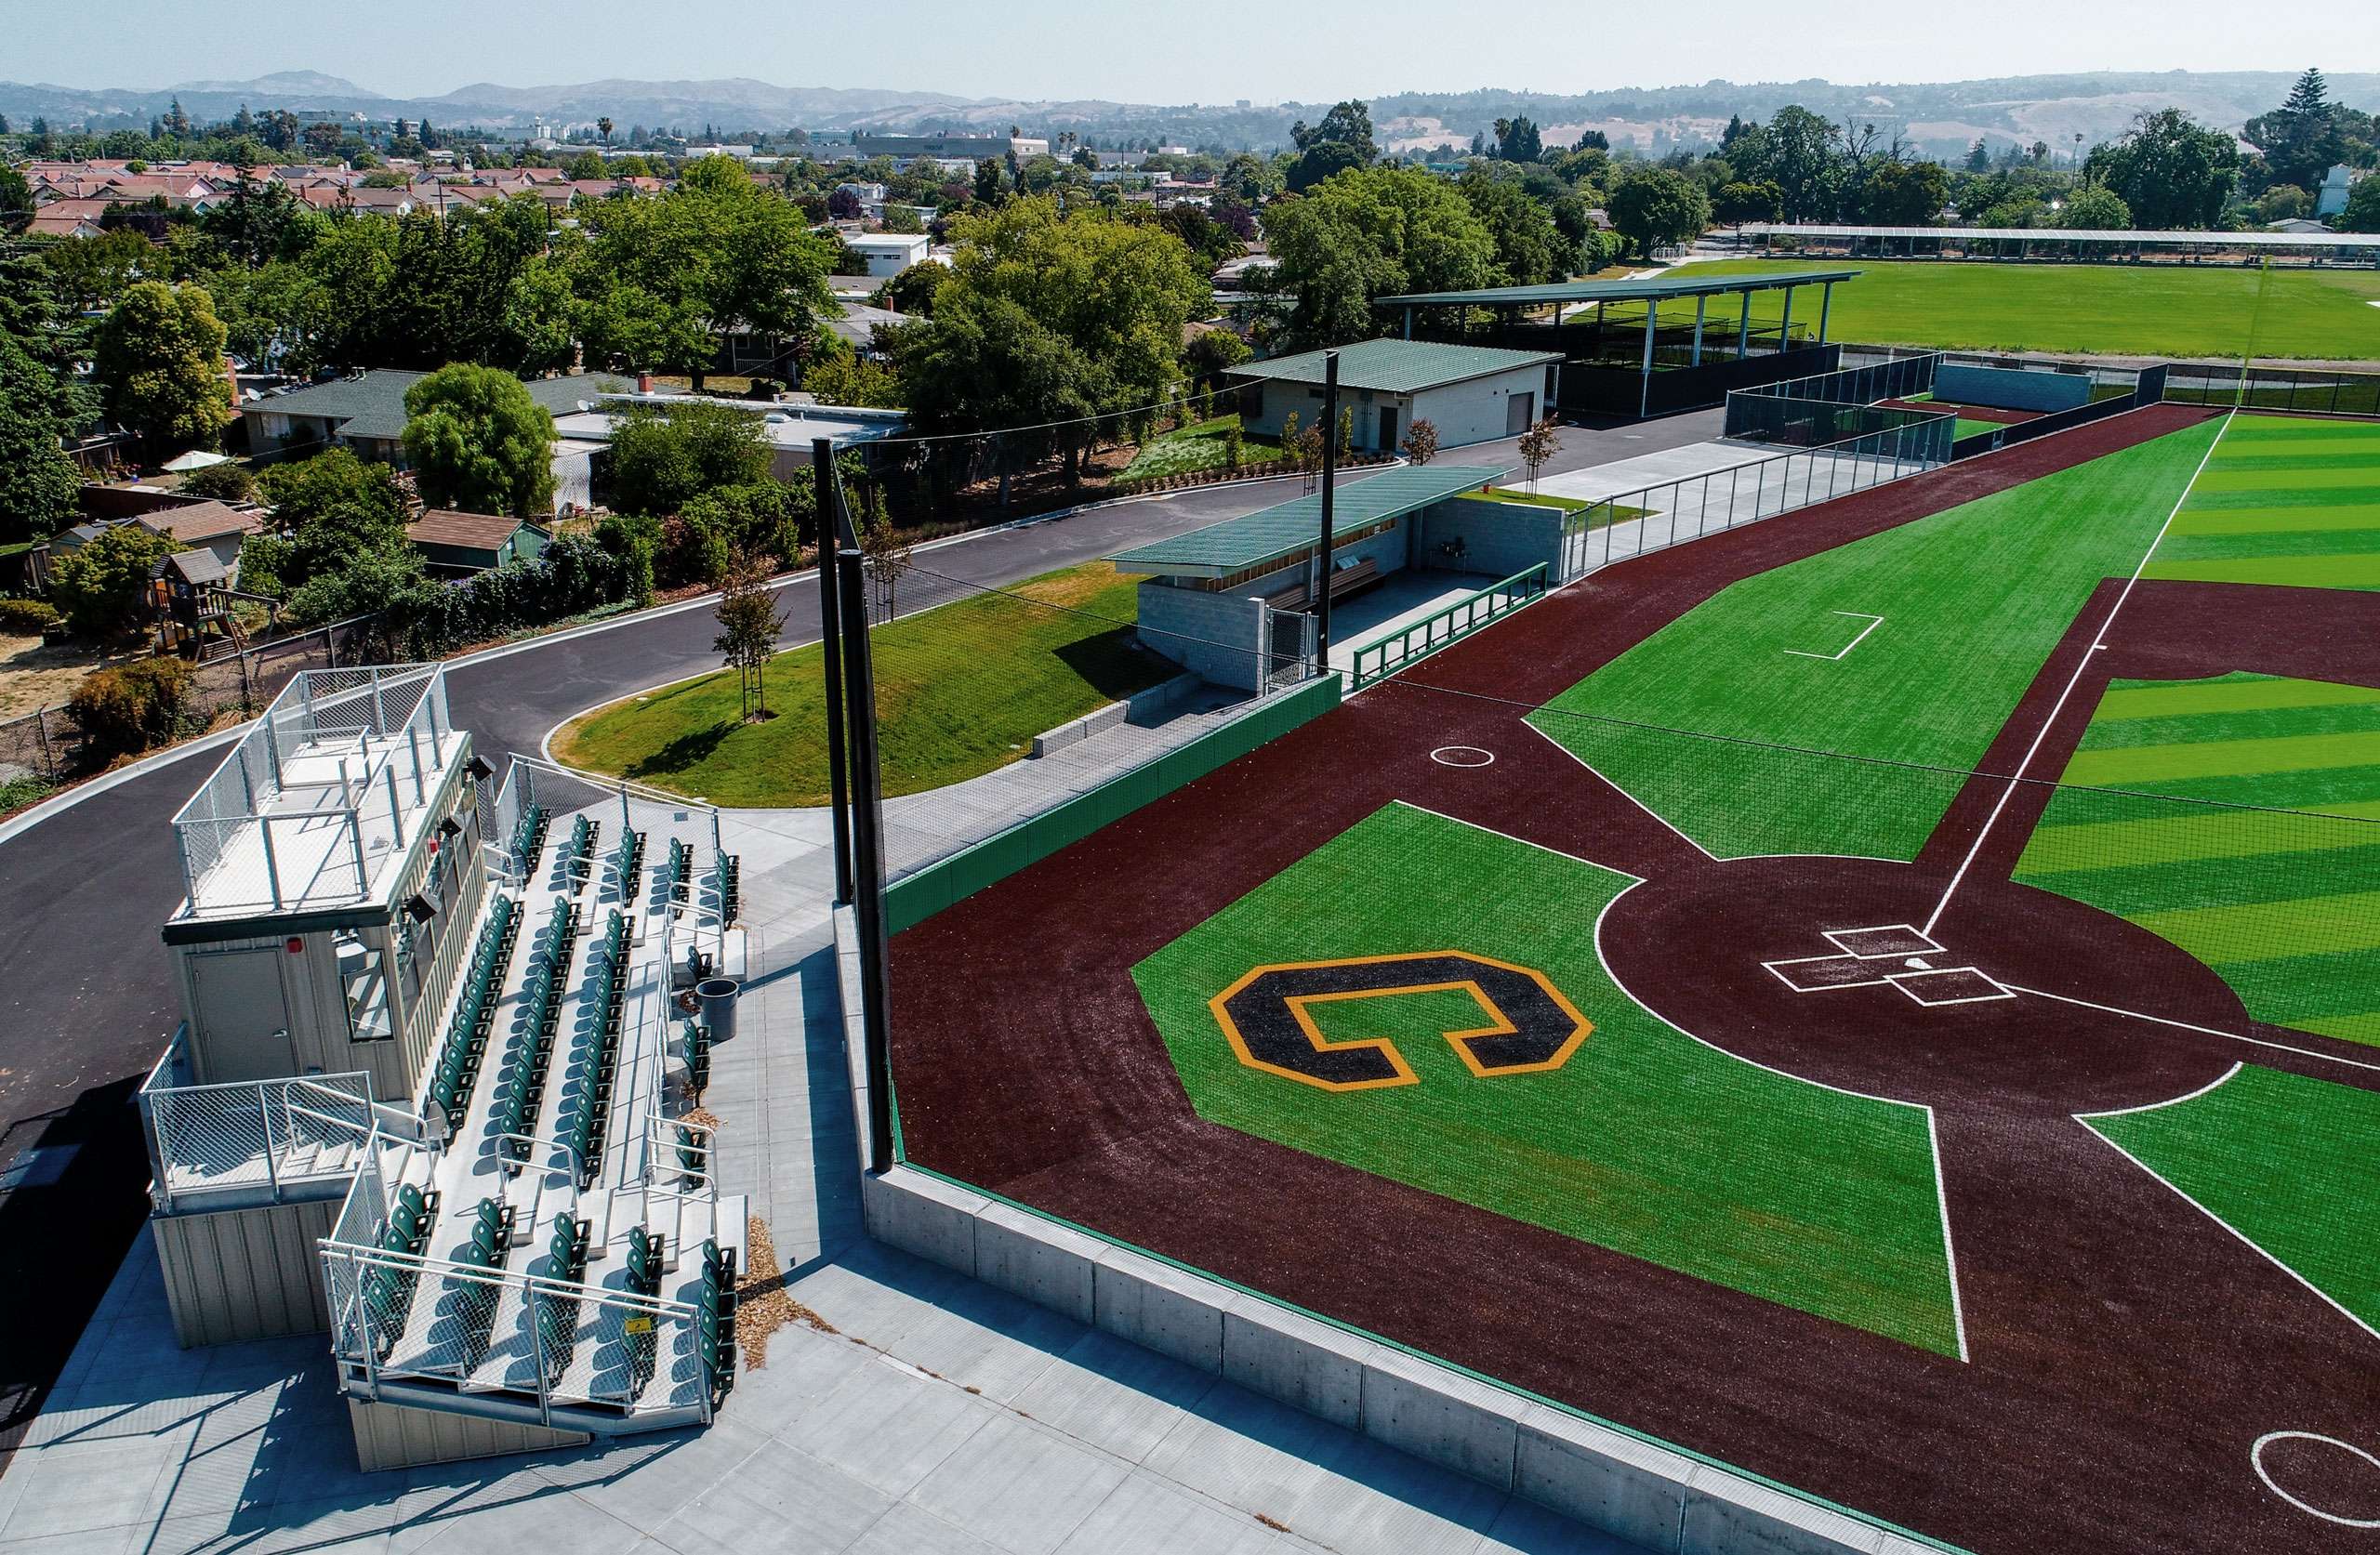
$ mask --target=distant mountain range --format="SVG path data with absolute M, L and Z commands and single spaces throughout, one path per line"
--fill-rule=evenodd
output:
M 1073 131 L 1093 141 L 1151 138 L 1216 149 L 1273 149 L 1287 143 L 1293 121 L 1318 118 L 1327 103 L 1144 105 L 1100 100 L 1029 101 L 893 90 L 787 87 L 749 79 L 657 82 L 624 79 L 524 88 L 481 82 L 434 98 L 390 99 L 336 76 L 300 70 L 240 81 L 193 81 L 165 88 L 86 88 L 0 82 L 0 112 L 20 124 L 41 115 L 55 125 L 107 128 L 144 125 L 176 99 L 199 119 L 227 118 L 240 107 L 362 113 L 376 120 L 427 117 L 441 127 L 516 131 L 613 118 L 620 136 L 638 125 L 695 134 L 707 125 L 728 134 L 801 127 L 826 137 L 863 130 Z M 1870 122 L 1932 155 L 1956 155 L 1975 139 L 2071 150 L 2078 133 L 2090 144 L 2117 137 L 2141 111 L 2179 105 L 2202 120 L 2229 129 L 2280 103 L 2294 77 L 2287 72 L 2109 72 L 1915 84 L 1712 83 L 1571 94 L 1491 89 L 1461 93 L 1391 92 L 1369 99 L 1380 139 L 1393 151 L 1465 144 L 1499 118 L 1525 114 L 1539 122 L 1548 144 L 1569 141 L 1590 127 L 1649 152 L 1712 141 L 1732 113 L 1764 120 L 1790 102 L 1832 117 Z M 2334 97 L 2357 108 L 2380 112 L 2380 72 L 2331 75 Z

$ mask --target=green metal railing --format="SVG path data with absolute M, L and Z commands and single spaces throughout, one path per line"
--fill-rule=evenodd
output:
M 1540 598 L 1547 591 L 1548 564 L 1540 563 L 1482 589 L 1419 621 L 1386 634 L 1355 649 L 1351 691 L 1358 691 L 1440 650 Z

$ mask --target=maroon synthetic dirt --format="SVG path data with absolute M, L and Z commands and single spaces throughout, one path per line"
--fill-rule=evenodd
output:
M 1712 861 L 1522 722 L 1526 713 L 1729 583 L 2198 421 L 2204 413 L 2160 406 L 1615 566 L 1426 662 L 1427 688 L 1395 681 L 918 926 L 894 942 L 893 1064 L 910 1159 L 1527 1389 L 1936 1536 L 1990 1551 L 2365 1549 L 2373 1535 L 2313 1518 L 2266 1489 L 2248 1461 L 2258 1436 L 2281 1429 L 2363 1443 L 2380 1380 L 2373 1338 L 2069 1115 L 2171 1099 L 2221 1077 L 2239 1057 L 2366 1086 L 2330 1061 L 2373 1050 L 2252 1025 L 2221 981 L 2149 934 L 2006 877 L 2031 819 L 2003 779 L 1973 779 L 1917 863 Z M 1197 1120 L 1128 973 L 1132 965 L 1396 797 L 1648 877 L 1614 904 L 1601 946 L 1616 978 L 1663 1015 L 1759 1062 L 1935 1107 L 1969 1354 L 1953 1361 Z M 2035 679 L 1982 770 L 2013 774 L 2043 730 L 2030 774 L 2056 775 L 2107 678 L 2258 671 L 2380 684 L 2380 650 L 2326 652 L 2320 633 L 2370 632 L 2374 596 L 2333 596 L 2274 616 L 2209 585 L 2143 584 L 2077 683 L 2111 594 L 2095 600 Z M 1833 921 L 1925 923 L 1966 855 L 1976 855 L 1935 929 L 1953 964 L 2040 994 L 1929 1008 L 1885 985 L 1795 995 L 1758 961 L 1816 953 L 1815 929 Z M 2380 1496 L 2354 1456 L 2293 1437 L 2269 1447 L 2263 1466 L 2296 1496 L 2352 1517 Z M 1427 756 L 1449 744 L 1493 749 L 1495 766 L 1455 771 Z M 1842 1040 L 1882 1015 L 1916 1039 L 1897 1048 Z M 2083 998 L 2214 1028 L 2201 1033 L 2049 999 Z M 2294 1051 L 2243 1049 L 2220 1031 L 2285 1038 Z

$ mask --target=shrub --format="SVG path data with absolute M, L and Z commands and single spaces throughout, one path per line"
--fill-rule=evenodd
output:
M 86 677 L 69 700 L 68 711 L 103 757 L 137 754 L 198 731 L 206 720 L 195 704 L 191 665 L 178 658 L 153 658 L 100 669 Z
M 0 634 L 30 636 L 42 634 L 61 622 L 60 613 L 45 600 L 0 598 Z
M 185 494 L 227 502 L 245 503 L 257 500 L 259 487 L 256 476 L 245 467 L 234 461 L 211 466 L 191 472 L 180 482 L 177 490 Z
M 67 623 L 78 633 L 93 637 L 108 635 L 130 624 L 136 611 L 147 595 L 152 567 L 175 550 L 173 541 L 134 522 L 110 527 L 89 542 L 52 560 L 51 594 Z

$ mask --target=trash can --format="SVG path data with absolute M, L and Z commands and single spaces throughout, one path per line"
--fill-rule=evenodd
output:
M 704 979 L 696 984 L 694 990 L 699 1008 L 699 1020 L 707 1028 L 710 1041 L 713 1045 L 733 1040 L 735 1034 L 736 1003 L 740 986 L 736 980 L 721 977 Z

